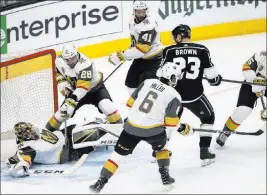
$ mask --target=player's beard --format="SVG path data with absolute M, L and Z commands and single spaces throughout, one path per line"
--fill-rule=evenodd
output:
M 145 16 L 137 17 L 135 14 L 135 19 L 137 24 L 141 23 L 147 16 Z

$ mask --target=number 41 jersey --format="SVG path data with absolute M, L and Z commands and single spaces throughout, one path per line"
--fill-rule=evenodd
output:
M 187 103 L 195 101 L 202 95 L 204 91 L 202 83 L 202 79 L 204 74 L 208 79 L 213 79 L 218 75 L 214 66 L 211 60 L 209 50 L 204 46 L 200 44 L 192 43 L 181 43 L 167 47 L 163 51 L 163 60 L 162 64 L 168 62 L 172 62 L 177 64 L 181 67 L 183 74 L 182 79 L 178 81 L 177 86 L 174 88 L 178 91 L 182 98 L 182 103 Z
M 181 98 L 178 92 L 173 88 L 163 83 L 157 79 L 147 79 L 135 90 L 127 102 L 127 106 L 132 108 L 129 113 L 128 119 L 124 126 L 125 131 L 133 135 L 141 137 L 148 137 L 156 135 L 161 133 L 165 131 L 165 127 L 174 127 L 178 124 L 179 120 L 178 113 L 180 112 L 181 104 Z

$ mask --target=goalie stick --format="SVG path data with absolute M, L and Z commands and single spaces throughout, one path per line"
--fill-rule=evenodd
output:
M 247 135 L 258 136 L 262 134 L 263 132 L 262 130 L 258 130 L 255 132 L 240 132 L 225 130 L 226 131 L 230 134 L 243 135 Z M 219 130 L 214 130 L 202 129 L 198 129 L 194 128 L 193 130 L 195 131 L 204 132 L 216 133 L 220 133 L 223 131 Z
M 39 169 L 29 170 L 28 172 L 31 176 L 31 174 L 38 175 L 70 175 L 74 173 L 80 168 L 87 158 L 88 156 L 88 154 L 83 154 L 81 158 L 72 166 L 69 168 L 64 170 L 56 169 Z M 1 170 L 1 173 L 7 173 L 10 171 L 6 170 Z

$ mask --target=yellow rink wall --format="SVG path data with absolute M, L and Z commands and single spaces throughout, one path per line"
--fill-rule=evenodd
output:
M 210 39 L 226 37 L 233 36 L 258 33 L 266 32 L 266 18 L 257 19 L 242 21 L 224 23 L 202 26 L 192 28 L 192 41 L 206 40 Z M 79 47 L 79 51 L 83 53 L 91 58 L 96 58 L 106 56 L 111 54 L 112 52 L 124 50 L 128 49 L 130 44 L 130 38 L 125 38 L 121 39 L 115 40 Z M 171 33 L 171 31 L 161 32 L 161 40 L 164 45 L 168 45 L 173 44 Z

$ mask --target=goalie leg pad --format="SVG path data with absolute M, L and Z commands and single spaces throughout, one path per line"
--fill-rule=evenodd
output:
M 230 116 L 226 123 L 227 128 L 233 131 L 235 131 L 239 126 L 250 114 L 252 112 L 252 108 L 245 106 L 240 106 L 238 107 L 237 107 L 233 114 Z
M 109 99 L 104 99 L 102 100 L 98 103 L 99 110 L 100 109 L 107 117 L 108 121 L 112 124 L 118 123 L 122 123 L 122 121 L 121 117 L 116 108 L 114 105 L 114 103 Z

